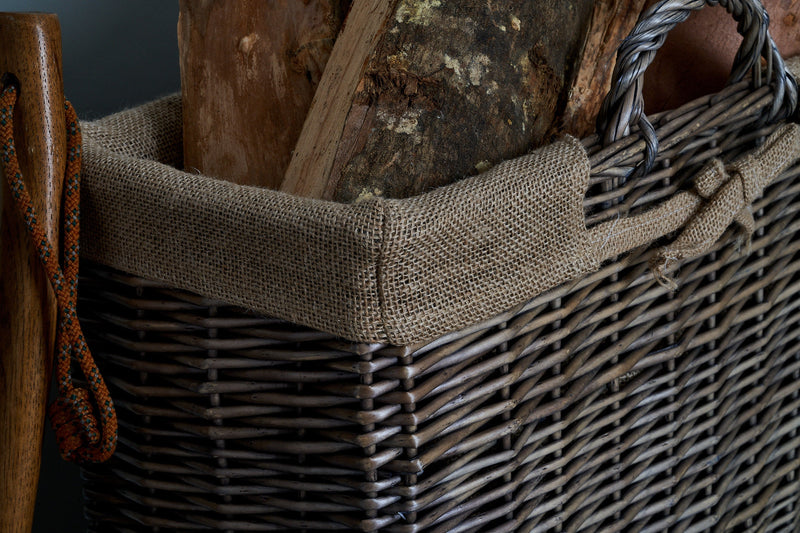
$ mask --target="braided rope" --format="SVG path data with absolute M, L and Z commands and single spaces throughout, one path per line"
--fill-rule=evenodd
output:
M 620 46 L 613 74 L 612 88 L 605 100 L 598 118 L 597 126 L 605 144 L 609 144 L 629 134 L 632 127 L 637 124 L 645 143 L 645 158 L 641 169 L 646 173 L 653 165 L 658 148 L 658 141 L 653 127 L 644 113 L 642 86 L 644 72 L 654 59 L 657 51 L 663 44 L 669 31 L 681 22 L 687 19 L 692 11 L 699 10 L 706 5 L 722 5 L 738 23 L 738 31 L 743 37 L 743 41 L 737 53 L 728 83 L 735 83 L 742 80 L 751 72 L 754 89 L 770 84 L 773 89 L 773 103 L 762 118 L 760 124 L 785 118 L 793 113 L 797 104 L 797 83 L 791 75 L 787 73 L 784 63 L 768 31 L 769 17 L 760 0 L 663 0 L 646 11 L 630 35 Z M 762 56 L 766 61 L 766 67 L 762 75 L 761 60 Z
M 40 261 L 55 295 L 58 309 L 56 371 L 58 391 L 57 399 L 47 408 L 58 441 L 62 456 L 67 460 L 78 462 L 104 462 L 114 453 L 117 439 L 117 420 L 112 400 L 86 344 L 77 316 L 77 291 L 79 260 L 79 244 L 81 137 L 77 116 L 69 101 L 65 103 L 67 130 L 67 161 L 64 187 L 63 258 L 61 267 L 58 263 L 56 248 L 48 239 L 40 223 L 24 183 L 15 148 L 13 125 L 13 114 L 17 96 L 17 88 L 10 84 L 5 86 L 0 97 L 0 152 L 4 174 L 8 183 L 15 208 L 36 248 Z M 87 381 L 89 389 L 73 386 L 72 361 L 73 355 Z M 101 432 L 92 407 L 92 396 L 99 413 Z

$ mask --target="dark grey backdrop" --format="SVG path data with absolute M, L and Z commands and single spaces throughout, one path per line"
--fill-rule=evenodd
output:
M 82 119 L 95 118 L 179 90 L 180 86 L 176 34 L 178 6 L 177 1 L 151 0 L 84 0 L 67 2 L 63 0 L 0 0 L 0 11 L 36 11 L 57 13 L 61 22 L 63 50 L 64 91 Z M 46 430 L 44 454 L 34 526 L 34 533 L 84 533 L 87 525 L 83 519 L 79 473 L 77 467 L 63 462 L 58 455 L 50 427 Z

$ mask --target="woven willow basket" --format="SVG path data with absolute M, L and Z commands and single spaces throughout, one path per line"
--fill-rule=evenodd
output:
M 263 316 L 274 299 L 295 298 L 299 283 L 264 289 L 266 304 L 233 296 L 222 302 L 212 283 L 237 285 L 222 238 L 195 234 L 197 266 L 181 266 L 179 254 L 154 266 L 150 261 L 175 244 L 159 230 L 148 235 L 134 216 L 116 224 L 103 209 L 105 196 L 150 200 L 141 180 L 154 173 L 177 177 L 164 202 L 185 193 L 191 197 L 213 180 L 184 174 L 147 159 L 180 165 L 179 101 L 167 100 L 86 125 L 86 258 L 81 285 L 83 326 L 112 391 L 121 423 L 118 452 L 109 463 L 84 469 L 87 512 L 93 531 L 354 531 L 427 532 L 800 530 L 800 180 L 800 167 L 784 165 L 753 205 L 753 237 L 743 240 L 732 212 L 717 243 L 661 272 L 662 282 L 674 277 L 675 291 L 654 279 L 665 250 L 692 218 L 659 218 L 671 198 L 692 198 L 695 214 L 705 202 L 692 192 L 701 186 L 698 174 L 713 157 L 727 162 L 762 153 L 764 140 L 784 126 L 775 119 L 795 111 L 796 86 L 764 35 L 764 11 L 756 2 L 722 2 L 740 21 L 746 38 L 730 85 L 720 93 L 651 118 L 653 127 L 642 114 L 638 78 L 668 29 L 705 2 L 670 2 L 649 12 L 620 51 L 614 88 L 604 115 L 607 146 L 597 136 L 564 145 L 585 153 L 589 179 L 577 198 L 590 234 L 601 236 L 600 249 L 615 238 L 617 223 L 648 220 L 649 233 L 605 252 L 596 266 L 542 288 L 528 279 L 522 264 L 484 270 L 506 281 L 480 290 L 493 293 L 520 286 L 527 296 L 457 328 L 451 327 L 481 295 L 475 289 L 484 277 L 447 296 L 438 334 L 415 330 L 404 343 L 398 325 L 392 338 L 341 334 L 358 320 L 338 315 L 311 291 L 302 292 L 318 314 Z M 494 186 L 490 176 L 446 191 Z M 181 217 L 184 199 L 154 217 Z M 212 221 L 223 220 L 228 209 L 203 206 Z M 325 313 L 333 317 L 331 329 L 308 325 Z M 270 206 L 295 201 L 265 190 Z M 261 192 L 235 188 L 251 202 Z M 263 261 L 288 261 L 289 249 Z M 303 204 L 303 209 L 335 209 L 320 203 Z M 505 250 L 493 248 L 479 252 L 504 257 Z M 192 211 L 186 220 L 203 218 L 205 211 Z M 108 178 L 132 175 L 130 182 Z

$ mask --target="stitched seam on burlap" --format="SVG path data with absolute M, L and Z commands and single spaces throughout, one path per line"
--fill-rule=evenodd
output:
M 574 236 L 581 240 L 581 252 L 577 258 L 579 264 L 577 266 L 581 273 L 597 270 L 600 262 L 596 247 L 590 238 L 590 230 L 587 226 L 585 214 L 583 210 L 583 201 L 588 191 L 591 172 L 591 165 L 588 153 L 586 148 L 580 139 L 568 134 L 563 137 L 561 141 L 567 144 L 577 152 L 574 157 L 577 157 L 580 161 L 580 167 L 575 171 L 581 175 L 582 182 L 581 192 L 579 201 L 580 205 L 579 210 L 580 214 L 580 235 Z
M 379 197 L 376 201 L 376 209 L 379 215 L 380 235 L 379 251 L 377 260 L 375 262 L 375 277 L 377 281 L 377 287 L 378 305 L 380 317 L 380 322 L 376 332 L 380 338 L 392 343 L 388 330 L 388 323 L 386 310 L 387 306 L 385 294 L 385 259 L 387 254 L 386 250 L 388 239 L 387 235 L 388 227 L 388 216 L 386 206 L 386 202 Z

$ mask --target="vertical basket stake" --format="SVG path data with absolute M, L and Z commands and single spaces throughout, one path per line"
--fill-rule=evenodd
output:
M 2 211 L 0 218 L 0 367 L 0 508 L 0 531 L 8 533 L 28 533 L 32 525 L 40 465 L 41 445 L 52 362 L 56 318 L 54 299 L 22 221 L 15 217 L 7 184 L 2 180 Z M 59 210 L 66 159 L 64 102 L 61 68 L 61 37 L 58 19 L 54 14 L 32 13 L 0 13 L 0 73 L 12 73 L 19 81 L 19 100 L 15 110 L 16 150 L 26 184 L 50 241 L 58 243 Z

